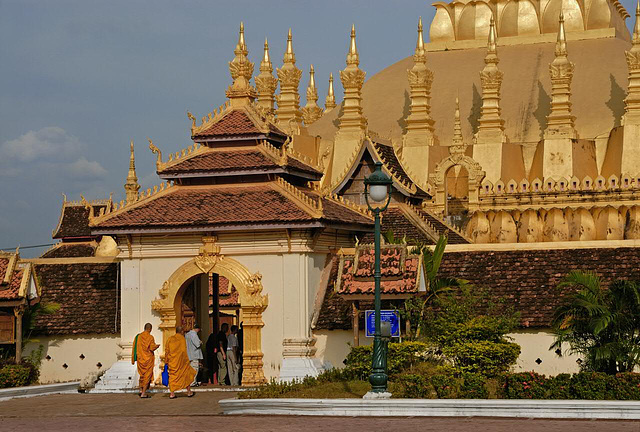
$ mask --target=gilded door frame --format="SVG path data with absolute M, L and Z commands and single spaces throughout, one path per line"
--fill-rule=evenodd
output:
M 215 244 L 216 240 L 215 236 L 203 237 L 203 244 L 198 255 L 178 268 L 165 282 L 159 292 L 159 298 L 152 301 L 152 309 L 160 315 L 161 323 L 159 327 L 162 331 L 164 348 L 169 337 L 175 334 L 176 321 L 181 298 L 179 294 L 182 285 L 191 278 L 198 275 L 216 273 L 227 278 L 237 291 L 243 316 L 243 332 L 244 340 L 242 385 L 253 386 L 266 383 L 263 368 L 263 353 L 261 347 L 261 330 L 264 325 L 262 314 L 268 304 L 268 296 L 261 294 L 263 288 L 260 273 L 251 274 L 244 265 L 233 259 L 220 254 L 220 248 Z

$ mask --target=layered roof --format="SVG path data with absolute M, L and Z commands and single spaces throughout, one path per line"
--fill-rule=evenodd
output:
M 71 243 L 61 242 L 51 248 L 41 255 L 41 258 L 68 258 L 91 257 L 95 256 L 95 252 L 98 244 L 94 242 L 83 242 L 79 243 L 75 242 Z
M 118 292 L 118 263 L 80 263 L 58 264 L 42 264 L 36 263 L 33 267 L 39 285 L 41 301 L 60 304 L 60 309 L 53 314 L 41 315 L 36 318 L 36 333 L 47 335 L 98 334 L 120 334 L 120 320 L 119 316 L 120 302 Z
M 58 225 L 53 231 L 52 236 L 53 239 L 81 239 L 88 238 L 92 236 L 89 226 L 89 222 L 90 208 L 92 208 L 96 214 L 105 209 L 110 205 L 110 200 L 98 200 L 90 202 L 72 201 L 67 201 L 65 196 L 62 207 Z
M 203 117 L 201 126 L 196 126 L 194 121 L 192 129 L 192 138 L 196 141 L 201 142 L 208 141 L 258 139 L 268 139 L 283 142 L 287 139 L 287 134 L 261 114 L 258 108 L 250 105 L 232 108 L 228 105 L 225 105 L 216 112 L 209 114 L 209 117 Z
M 22 298 L 25 296 L 24 287 L 26 282 L 25 279 L 28 279 L 28 269 L 18 267 L 19 256 L 17 253 L 11 254 L 0 253 L 0 300 L 17 300 Z
M 264 141 L 258 145 L 239 147 L 217 147 L 193 146 L 197 149 L 186 155 L 162 164 L 158 169 L 158 175 L 162 178 L 167 180 L 183 177 L 207 177 L 258 174 L 288 174 L 312 180 L 319 180 L 323 174 L 321 169 L 313 165 L 309 159 L 303 156 L 287 150 L 283 147 L 279 149 Z
M 409 255 L 407 245 L 381 245 L 381 295 L 388 298 L 392 297 L 399 298 L 418 294 L 418 292 L 425 290 L 421 255 Z M 359 296 L 371 299 L 374 293 L 374 267 L 375 257 L 373 244 L 356 246 L 355 250 L 343 250 L 340 259 L 335 290 L 337 294 L 350 297 Z
M 276 181 L 248 184 L 225 184 L 198 186 L 170 186 L 156 194 L 113 212 L 102 215 L 94 220 L 94 232 L 99 233 L 134 231 L 198 230 L 270 229 L 277 227 L 337 225 L 352 228 L 369 228 L 372 223 L 371 217 L 356 206 L 330 197 L 323 197 L 317 192 L 309 189 L 304 192 L 280 178 Z

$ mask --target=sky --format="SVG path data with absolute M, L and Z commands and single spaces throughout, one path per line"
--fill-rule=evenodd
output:
M 129 156 L 129 142 L 134 139 L 138 179 L 144 189 L 161 182 L 155 174 L 155 158 L 148 149 L 147 136 L 166 154 L 191 145 L 187 110 L 199 118 L 225 102 L 225 88 L 231 84 L 228 68 L 238 37 L 239 23 L 243 20 L 250 60 L 256 63 L 254 73 L 258 74 L 265 36 L 268 40 L 273 67 L 281 67 L 288 29 L 292 27 L 297 66 L 304 71 L 300 88 L 303 106 L 310 64 L 314 65 L 319 96 L 323 103 L 330 71 L 334 73 L 337 102 L 343 95 L 337 72 L 344 68 L 352 22 L 356 27 L 360 66 L 369 76 L 414 53 L 418 17 L 422 15 L 426 34 L 435 10 L 428 2 L 420 0 L 359 0 L 183 1 L 0 0 L 0 249 L 13 249 L 20 244 L 22 257 L 38 256 L 48 248 L 28 248 L 28 246 L 52 243 L 51 234 L 57 225 L 64 193 L 69 200 L 107 198 L 111 192 L 115 201 L 123 199 Z M 636 4 L 630 0 L 621 0 L 628 12 L 633 13 Z

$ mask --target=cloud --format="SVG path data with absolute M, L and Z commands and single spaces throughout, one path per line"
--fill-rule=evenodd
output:
M 36 131 L 31 130 L 18 138 L 4 142 L 0 147 L 0 157 L 6 160 L 11 160 L 23 162 L 30 162 L 41 159 L 58 159 L 74 155 L 85 150 L 87 146 L 81 143 L 77 138 L 66 133 L 63 128 L 55 127 L 46 127 Z
M 89 161 L 84 157 L 80 157 L 80 158 L 66 167 L 67 171 L 66 172 L 75 178 L 103 178 L 107 174 L 107 170 L 105 170 L 99 162 L 95 161 Z
M 54 126 L 43 128 L 37 131 L 31 130 L 17 138 L 0 144 L 0 177 L 16 177 L 31 174 L 45 175 L 49 173 L 63 173 L 65 177 L 73 181 L 80 180 L 103 179 L 108 172 L 98 161 L 91 161 L 80 154 L 88 152 L 88 146 L 77 138 L 67 133 L 63 128 Z

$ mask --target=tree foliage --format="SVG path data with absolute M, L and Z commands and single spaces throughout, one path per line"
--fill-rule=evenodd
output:
M 565 298 L 564 302 L 555 310 L 552 323 L 555 340 L 550 349 L 561 349 L 566 343 L 569 347 L 569 352 L 583 355 L 583 360 L 581 366 L 583 370 L 615 374 L 619 372 L 632 372 L 636 366 L 640 366 L 640 283 L 632 281 L 615 280 L 608 289 L 603 288 L 601 279 L 594 272 L 573 271 L 566 276 L 558 286 L 559 289 L 574 288 L 575 292 Z

